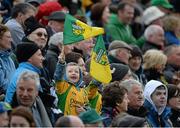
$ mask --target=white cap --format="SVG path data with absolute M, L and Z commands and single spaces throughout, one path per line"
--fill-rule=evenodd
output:
M 150 6 L 152 7 L 148 7 L 143 13 L 143 15 L 142 19 L 145 25 L 148 25 L 155 20 L 156 20 L 164 16 L 165 14 L 160 10 L 156 7 L 154 6 Z

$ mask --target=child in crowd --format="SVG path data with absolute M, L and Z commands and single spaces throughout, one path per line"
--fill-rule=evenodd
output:
M 86 110 L 89 102 L 88 99 L 88 95 L 89 87 L 85 88 L 84 87 L 83 77 L 82 72 L 80 68 L 77 63 L 71 62 L 67 64 L 66 64 L 65 60 L 64 49 L 62 49 L 62 51 L 60 55 L 59 56 L 59 61 L 57 65 L 54 77 L 56 81 L 56 91 L 58 98 L 58 106 L 64 113 L 64 115 L 77 115 L 81 112 Z

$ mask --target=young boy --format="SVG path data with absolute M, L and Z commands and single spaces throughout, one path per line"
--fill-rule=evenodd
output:
M 82 88 L 83 83 L 83 78 L 82 73 L 77 63 L 71 62 L 66 65 L 64 59 L 65 61 L 65 57 L 63 51 L 63 49 L 59 57 L 59 61 L 56 67 L 55 76 L 54 75 L 56 82 L 56 91 L 58 98 L 58 107 L 63 111 L 64 115 L 78 115 L 80 112 L 85 111 L 85 107 L 88 103 L 88 96 L 87 92 L 85 88 Z
M 172 124 L 170 120 L 169 121 L 170 113 L 171 113 L 169 108 L 166 107 L 167 103 L 167 88 L 164 84 L 160 82 L 155 80 L 151 80 L 145 85 L 144 94 L 145 100 L 144 107 L 148 110 L 147 117 L 147 122 L 150 127 L 172 127 Z

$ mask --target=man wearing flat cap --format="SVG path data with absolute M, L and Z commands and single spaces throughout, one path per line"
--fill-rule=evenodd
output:
M 65 16 L 66 16 L 64 12 L 62 11 L 56 11 L 54 12 L 53 12 L 47 17 L 48 21 L 47 29 L 49 37 L 50 36 L 51 36 L 56 33 L 59 32 L 63 32 L 64 28 L 64 26 Z
M 114 40 L 114 42 L 113 40 L 109 46 L 108 51 L 108 58 L 110 63 L 119 63 L 123 64 L 128 65 L 129 61 L 130 56 L 131 58 L 131 54 L 130 52 L 132 49 L 128 44 L 122 41 L 118 40 Z

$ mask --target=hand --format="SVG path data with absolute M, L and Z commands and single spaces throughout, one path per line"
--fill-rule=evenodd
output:
M 76 106 L 76 111 L 78 114 L 78 116 L 81 112 L 85 112 L 85 110 L 82 105 L 81 107 L 78 103 Z
M 59 62 L 61 63 L 65 63 L 65 57 L 64 50 L 64 46 L 62 46 L 61 52 L 58 57 Z

